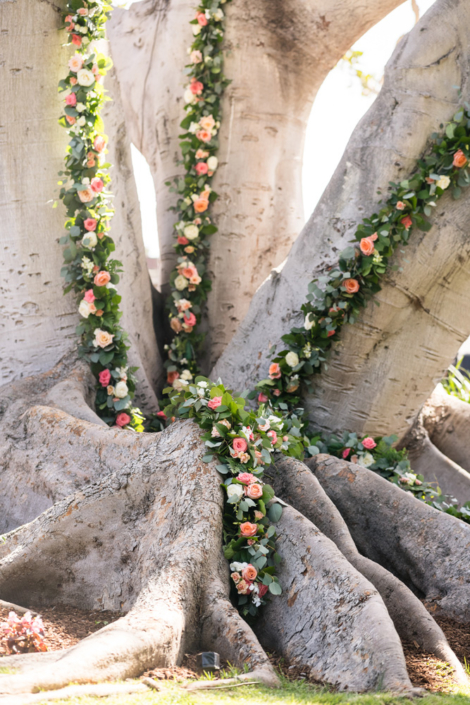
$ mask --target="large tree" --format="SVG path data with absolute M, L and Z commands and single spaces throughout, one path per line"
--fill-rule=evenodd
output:
M 28 605 L 63 604 L 120 611 L 125 616 L 70 650 L 31 658 L 14 657 L 21 676 L 0 676 L 0 693 L 15 693 L 93 680 L 133 677 L 152 667 L 177 663 L 187 649 L 210 648 L 274 686 L 277 679 L 262 647 L 269 645 L 324 680 L 352 690 L 382 688 L 412 692 L 400 639 L 416 641 L 422 648 L 451 663 L 462 682 L 467 677 L 439 627 L 416 595 L 423 596 L 437 614 L 469 622 L 469 526 L 424 504 L 363 467 L 321 455 L 307 462 L 279 458 L 270 474 L 277 496 L 287 504 L 279 525 L 283 595 L 272 599 L 253 632 L 229 602 L 228 567 L 221 553 L 223 498 L 215 465 L 203 463 L 198 428 L 189 421 L 175 423 L 161 434 L 139 434 L 106 426 L 93 411 L 93 377 L 74 354 L 73 329 L 77 319 L 71 300 L 61 297 L 59 277 L 61 213 L 48 208 L 65 143 L 56 124 L 55 84 L 66 56 L 60 45 L 58 6 L 21 0 L 0 5 L 0 19 L 9 33 L 3 104 L 13 105 L 2 150 L 8 189 L 2 196 L 7 217 L 2 224 L 2 251 L 7 253 L 9 317 L 1 343 L 7 384 L 0 389 L 0 506 L 5 542 L 0 547 L 0 597 Z M 297 321 L 310 278 L 332 264 L 362 217 L 376 209 L 377 189 L 410 173 L 433 131 L 449 119 L 468 90 L 468 43 L 470 8 L 458 0 L 440 0 L 398 46 L 388 66 L 383 91 L 353 135 L 345 155 L 311 220 L 299 235 L 285 263 L 254 293 L 273 265 L 279 264 L 301 228 L 300 165 L 306 120 L 316 89 L 347 48 L 400 1 L 266 2 L 227 5 L 227 74 L 234 80 L 225 97 L 220 170 L 215 188 L 223 195 L 214 213 L 220 230 L 213 243 L 211 265 L 215 287 L 208 308 L 207 368 L 219 357 L 213 373 L 239 389 L 266 375 L 269 347 Z M 322 429 L 411 433 L 418 450 L 449 449 L 446 420 L 452 413 L 456 455 L 447 465 L 446 480 L 451 486 L 457 467 L 463 493 L 466 486 L 464 425 L 457 423 L 468 410 L 438 400 L 417 414 L 468 331 L 465 227 L 469 196 L 457 202 L 442 198 L 430 233 L 414 235 L 401 269 L 388 278 L 380 294 L 381 308 L 369 307 L 333 350 L 332 362 L 305 401 L 311 420 Z M 127 306 L 124 319 L 142 367 L 143 406 L 154 407 L 153 390 L 162 371 L 151 326 L 151 293 L 145 268 L 129 156 L 129 136 L 150 161 L 156 183 L 164 283 L 172 264 L 170 202 L 162 183 L 179 170 L 175 162 L 181 106 L 178 89 L 189 33 L 182 29 L 192 14 L 190 2 L 143 1 L 128 12 L 116 12 L 110 33 L 117 72 L 111 83 L 115 100 L 106 117 L 113 152 L 116 199 L 115 234 L 127 272 L 120 288 Z M 31 117 L 32 95 L 40 109 Z

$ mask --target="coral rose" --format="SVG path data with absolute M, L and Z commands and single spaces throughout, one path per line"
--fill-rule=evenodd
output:
M 68 124 L 73 125 L 75 124 L 76 120 L 76 118 L 72 116 L 68 115 L 65 116 L 65 117 Z
M 201 141 L 206 143 L 210 141 L 212 137 L 212 133 L 206 130 L 198 130 L 196 133 L 196 137 Z
M 253 582 L 256 578 L 258 573 L 256 569 L 252 564 L 248 564 L 245 568 L 242 569 L 242 576 L 245 581 Z
M 210 202 L 206 199 L 198 198 L 194 203 L 194 209 L 196 213 L 200 213 L 204 212 L 208 209 L 209 203 Z
M 193 95 L 199 95 L 203 92 L 204 85 L 199 81 L 194 80 L 189 86 L 190 90 Z
M 197 320 L 195 315 L 191 312 L 187 313 L 185 313 L 183 317 L 183 324 L 188 325 L 186 326 L 194 327 L 196 324 Z
M 249 498 L 254 500 L 259 499 L 262 497 L 263 491 L 262 486 L 256 483 L 255 483 L 248 485 L 245 489 L 245 493 Z
M 116 423 L 119 427 L 123 427 L 128 425 L 130 423 L 131 419 L 129 415 L 123 412 L 121 412 L 116 418 Z
M 100 384 L 104 387 L 108 386 L 111 380 L 111 374 L 109 370 L 105 369 L 106 370 L 102 370 L 99 374 L 99 380 Z
M 375 442 L 372 437 L 366 437 L 362 442 L 363 447 L 367 449 L 367 450 L 371 450 L 376 447 L 377 444 Z
M 173 384 L 175 380 L 179 378 L 179 373 L 176 371 L 169 371 L 167 374 L 167 381 L 169 384 Z
M 105 149 L 106 145 L 106 139 L 101 135 L 97 135 L 94 141 L 94 145 L 93 145 L 95 150 L 100 153 Z
M 398 201 L 396 205 L 397 210 L 404 210 L 406 206 L 404 202 L 400 201 Z
M 84 226 L 86 230 L 91 231 L 92 231 L 96 230 L 97 222 L 97 220 L 92 218 L 87 218 L 84 222 Z
M 77 192 L 79 198 L 82 203 L 87 203 L 91 201 L 95 198 L 95 195 L 91 189 L 88 188 Z
M 261 403 L 265 403 L 268 401 L 268 397 L 264 393 L 260 393 L 258 396 L 258 402 Z
M 269 368 L 269 377 L 272 379 L 277 379 L 281 377 L 281 372 L 280 365 L 277 363 L 272 363 Z
M 459 168 L 460 168 L 464 167 L 467 163 L 467 159 L 465 155 L 461 149 L 460 149 L 454 154 L 453 161 L 453 166 Z
M 267 432 L 267 436 L 270 437 L 271 441 L 272 444 L 274 445 L 277 441 L 277 435 L 275 431 L 273 430 L 271 430 Z
M 239 437 L 237 437 L 233 439 L 232 446 L 235 452 L 240 453 L 241 453 L 246 451 L 248 447 L 247 441 L 243 438 Z
M 82 42 L 82 38 L 78 35 L 74 34 L 72 36 L 72 42 L 75 46 L 80 47 L 81 47 Z
M 374 242 L 378 237 L 376 233 L 372 235 L 361 239 L 360 244 L 360 249 L 362 253 L 366 256 L 370 256 L 374 251 Z
M 178 244 L 183 245 L 187 245 L 189 244 L 189 240 L 185 237 L 180 235 L 177 238 L 177 240 Z
M 258 530 L 258 525 L 249 522 L 245 522 L 240 525 L 240 532 L 242 536 L 250 537 L 255 536 Z
M 244 484 L 250 484 L 256 482 L 256 478 L 253 474 L 244 472 L 239 474 L 236 479 L 240 482 Z
M 91 180 L 90 188 L 96 193 L 99 193 L 103 190 L 104 186 L 104 182 L 99 178 L 96 177 Z
M 356 293 L 360 289 L 359 284 L 357 280 L 350 278 L 351 279 L 346 279 L 343 283 L 344 288 L 345 288 L 347 293 L 350 294 Z
M 95 275 L 94 280 L 94 284 L 99 287 L 101 287 L 105 286 L 110 282 L 111 278 L 109 272 L 102 270 Z
M 222 397 L 220 396 L 218 397 L 214 397 L 208 402 L 208 406 L 211 410 L 215 410 L 220 406 L 222 405 Z
M 94 330 L 94 339 L 93 344 L 97 347 L 105 348 L 113 342 L 114 334 L 112 334 L 99 328 Z
M 401 222 L 407 230 L 412 226 L 412 220 L 410 216 L 405 216 L 402 220 L 401 218 Z
M 74 93 L 70 93 L 65 99 L 65 103 L 69 106 L 75 107 L 74 106 L 76 105 L 77 101 L 76 95 Z
M 208 21 L 205 15 L 206 14 L 202 12 L 198 12 L 196 16 L 199 26 L 203 27 L 207 25 L 208 23 Z
M 207 163 L 203 162 L 198 162 L 195 166 L 196 174 L 201 175 L 207 174 L 208 170 L 208 166 Z

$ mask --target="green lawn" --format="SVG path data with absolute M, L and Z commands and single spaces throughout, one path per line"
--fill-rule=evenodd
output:
M 161 693 L 151 692 L 140 694 L 98 698 L 87 697 L 56 701 L 57 704 L 98 705 L 209 705 L 256 705 L 265 704 L 294 705 L 308 703 L 314 705 L 345 705 L 349 704 L 366 705 L 406 705 L 412 703 L 426 705 L 470 705 L 470 696 L 465 694 L 428 694 L 424 700 L 412 701 L 408 699 L 380 693 L 374 694 L 354 694 L 336 693 L 298 681 L 292 682 L 283 681 L 283 687 L 275 690 L 260 686 L 244 686 L 216 691 L 203 691 L 196 693 L 185 693 L 179 685 L 163 683 Z

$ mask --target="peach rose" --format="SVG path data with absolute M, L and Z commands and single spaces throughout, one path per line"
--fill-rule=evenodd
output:
M 272 363 L 269 368 L 269 377 L 272 379 L 277 379 L 281 377 L 281 372 L 280 365 L 277 363 Z
M 190 280 L 189 280 L 192 285 L 196 285 L 200 284 L 201 280 L 201 278 L 197 273 L 190 277 Z M 190 289 L 192 288 L 188 287 L 189 290 L 192 290 Z
M 192 308 L 192 303 L 186 299 L 182 298 L 183 299 L 179 299 L 176 303 L 177 308 L 179 312 L 183 312 L 191 308 Z
M 262 520 L 264 516 L 264 515 L 261 511 L 257 510 L 255 510 L 254 513 L 255 519 L 258 520 Z
M 198 130 L 196 133 L 196 137 L 201 141 L 206 143 L 210 141 L 212 137 L 212 133 L 206 130 Z
M 255 483 L 248 485 L 245 489 L 245 495 L 254 500 L 260 499 L 263 493 L 263 490 L 260 484 Z
M 234 438 L 232 444 L 233 450 L 237 453 L 247 452 L 246 451 L 248 447 L 247 441 L 243 438 L 239 437 L 235 437 L 237 438 Z
M 95 337 L 94 338 L 94 345 L 97 347 L 105 348 L 113 342 L 114 334 L 110 334 L 109 332 L 102 330 L 98 328 L 94 332 Z
M 204 212 L 208 209 L 209 203 L 210 202 L 206 199 L 198 198 L 194 203 L 194 209 L 196 213 L 200 213 Z
M 350 278 L 351 279 L 346 279 L 343 283 L 344 288 L 345 288 L 347 293 L 350 294 L 356 293 L 360 289 L 359 284 L 357 280 Z
M 105 149 L 106 145 L 106 139 L 101 135 L 97 135 L 94 141 L 94 145 L 93 145 L 95 150 L 100 153 Z
M 170 322 L 170 326 L 175 333 L 179 333 L 182 329 L 182 325 L 180 321 L 177 317 L 173 317 Z
M 374 248 L 374 243 L 377 238 L 377 232 L 372 235 L 361 239 L 360 243 L 360 247 L 361 251 L 364 255 L 369 256 L 373 254 Z
M 209 152 L 201 149 L 198 149 L 196 152 L 196 159 L 204 159 L 209 156 Z
M 239 594 L 247 594 L 249 591 L 249 584 L 244 580 L 240 580 L 236 586 L 237 590 Z
M 239 580 L 240 582 L 241 577 L 239 573 L 237 572 L 235 572 L 231 574 L 232 581 L 233 580 L 236 584 Z
M 405 217 L 401 219 L 401 222 L 404 226 L 407 231 L 412 225 L 412 220 L 410 216 L 405 216 Z
M 197 50 L 193 50 L 190 55 L 191 62 L 194 64 L 197 64 L 202 62 L 203 58 L 201 51 Z
M 68 115 L 66 115 L 66 120 L 70 125 L 74 125 L 76 121 L 76 118 L 72 116 Z
M 250 460 L 250 456 L 249 454 L 245 452 L 242 452 L 238 454 L 238 459 L 239 459 L 241 463 L 245 464 L 249 462 Z
M 398 201 L 396 205 L 397 210 L 401 210 L 400 211 L 404 210 L 406 206 L 404 202 L 400 201 Z
M 258 530 L 258 525 L 253 523 L 247 522 L 245 522 L 240 525 L 240 532 L 242 536 L 249 537 L 255 536 Z
M 245 581 L 253 582 L 256 578 L 258 573 L 256 569 L 252 564 L 248 564 L 242 571 L 242 576 Z
M 92 201 L 95 197 L 95 195 L 91 189 L 87 188 L 88 189 L 82 190 L 77 192 L 79 198 L 82 203 L 87 203 Z
M 238 481 L 244 484 L 250 484 L 256 482 L 256 478 L 253 474 L 244 472 L 245 473 L 240 473 L 236 478 Z
M 207 174 L 208 170 L 208 167 L 206 162 L 198 162 L 194 167 L 198 175 L 202 175 Z
M 97 273 L 94 278 L 94 284 L 99 287 L 105 286 L 109 283 L 111 279 L 111 275 L 106 271 L 102 270 Z
M 215 121 L 212 115 L 208 115 L 210 116 L 205 116 L 200 119 L 199 123 L 202 129 L 207 131 L 211 131 L 215 126 Z
M 461 149 L 460 149 L 454 154 L 453 161 L 453 166 L 459 168 L 460 168 L 464 167 L 467 163 L 467 159 L 465 155 Z

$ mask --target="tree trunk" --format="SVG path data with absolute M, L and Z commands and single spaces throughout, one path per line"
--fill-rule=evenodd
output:
M 64 230 L 65 215 L 61 204 L 54 210 L 51 203 L 58 195 L 57 182 L 68 142 L 66 131 L 58 125 L 62 101 L 57 92 L 58 81 L 65 74 L 69 51 L 62 46 L 66 36 L 58 29 L 62 24 L 63 2 L 54 3 L 35 0 L 0 3 L 0 16 L 4 60 L 1 64 L 0 99 L 3 106 L 8 106 L 3 118 L 3 138 L 0 150 L 0 203 L 2 210 L 2 224 L 0 230 L 0 268 L 2 283 L 0 354 L 2 383 L 50 370 L 67 351 L 76 349 L 75 329 L 79 319 L 73 295 L 63 296 L 61 279 L 62 249 L 57 242 Z M 139 402 L 151 409 L 158 408 L 153 390 L 160 366 L 153 332 L 150 290 L 140 229 L 140 218 L 131 166 L 128 141 L 114 76 L 110 77 L 106 84 L 117 103 L 105 113 L 106 128 L 110 138 L 110 157 L 115 166 L 112 172 L 116 211 L 112 233 L 116 241 L 116 257 L 125 261 L 125 272 L 118 291 L 123 297 L 123 325 L 130 335 L 132 343 L 131 364 L 139 364 Z
M 213 208 L 214 220 L 220 231 L 212 238 L 209 267 L 213 284 L 207 310 L 206 368 L 210 368 L 228 344 L 246 313 L 255 292 L 274 266 L 282 262 L 303 224 L 301 177 L 305 129 L 316 92 L 328 73 L 357 39 L 403 0 L 376 1 L 342 0 L 263 0 L 257 3 L 242 0 L 226 5 L 225 73 L 232 83 L 226 91 L 223 103 L 224 118 L 220 132 L 219 165 L 212 188 L 221 195 Z M 123 104 L 131 140 L 148 160 L 155 183 L 161 260 L 161 279 L 164 291 L 175 263 L 173 230 L 174 214 L 167 209 L 174 204 L 174 196 L 164 184 L 182 172 L 175 162 L 180 158 L 178 141 L 179 125 L 183 117 L 184 66 L 192 36 L 189 22 L 195 12 L 189 0 L 144 0 L 125 10 L 115 10 L 109 29 L 112 52 L 121 86 Z
M 438 0 L 409 34 L 401 40 L 386 68 L 384 85 L 376 101 L 355 130 L 343 158 L 312 217 L 296 241 L 282 270 L 273 272 L 254 297 L 248 315 L 211 374 L 222 377 L 227 386 L 242 389 L 267 376 L 270 345 L 284 347 L 279 338 L 294 325 L 303 325 L 299 307 L 306 299 L 308 282 L 337 261 L 338 254 L 349 242 L 359 221 L 378 210 L 377 188 L 386 194 L 388 182 L 407 178 L 426 147 L 430 134 L 451 118 L 460 103 L 468 98 L 470 6 L 457 0 Z M 425 234 L 414 229 L 409 246 L 395 257 L 402 270 L 389 273 L 377 298 L 379 309 L 372 301 L 355 325 L 342 329 L 341 341 L 335 345 L 328 366 L 314 383 L 316 393 L 304 401 L 314 426 L 330 431 L 345 430 L 377 434 L 404 433 L 470 331 L 470 282 L 464 265 L 469 253 L 467 227 L 470 193 L 466 191 L 461 201 L 455 201 L 446 193 L 435 210 L 432 230 Z

